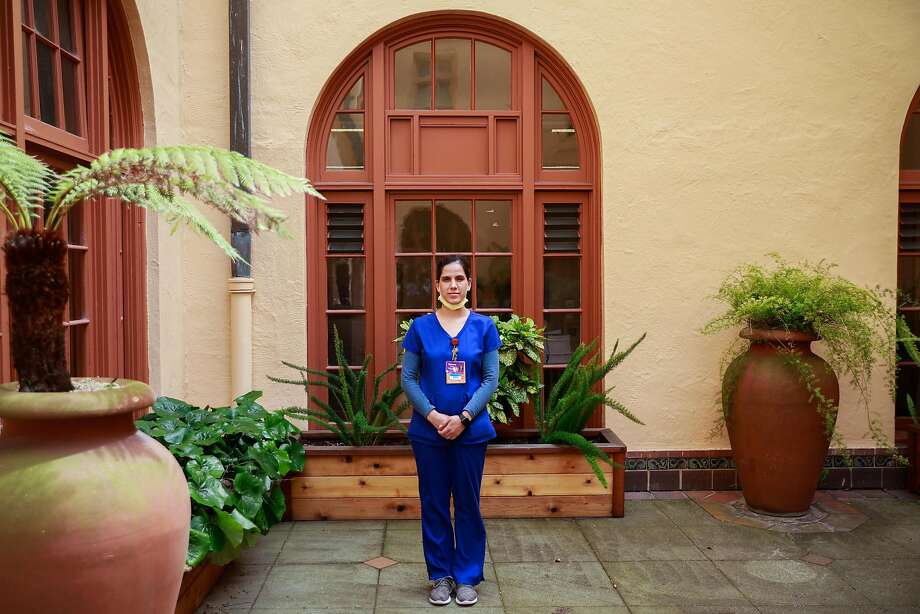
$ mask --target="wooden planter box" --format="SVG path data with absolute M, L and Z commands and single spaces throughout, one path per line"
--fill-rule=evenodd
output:
M 908 488 L 914 492 L 920 493 L 920 425 L 915 424 L 911 424 L 907 427 L 908 437 L 908 459 L 910 464 L 908 471 Z
M 481 492 L 481 507 L 484 518 L 584 517 L 622 517 L 624 512 L 624 467 L 626 447 L 610 429 L 585 429 L 585 436 L 599 435 L 601 441 L 595 442 L 619 465 L 616 469 L 602 463 L 608 488 L 603 487 L 580 452 L 570 447 L 533 443 L 500 443 L 503 439 L 528 437 L 536 439 L 536 430 L 509 430 L 502 433 L 498 441 L 488 446 Z M 415 462 L 410 444 L 360 447 L 348 446 L 310 445 L 311 441 L 329 439 L 329 433 L 305 432 L 302 437 L 306 452 L 305 471 L 289 479 L 289 508 L 292 520 L 320 520 L 421 518 Z M 401 433 L 386 433 L 387 438 L 406 440 Z
M 217 583 L 224 571 L 224 566 L 205 563 L 192 569 L 184 574 L 176 607 L 175 614 L 193 614 L 206 599 L 213 586 Z

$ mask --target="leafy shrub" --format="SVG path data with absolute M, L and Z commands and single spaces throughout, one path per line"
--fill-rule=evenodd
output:
M 242 547 L 251 544 L 258 534 L 266 534 L 270 527 L 280 521 L 286 508 L 279 481 L 290 472 L 303 470 L 305 450 L 299 440 L 300 430 L 279 413 L 268 412 L 256 402 L 263 393 L 252 391 L 234 400 L 235 407 L 199 408 L 173 398 L 159 397 L 153 405 L 153 412 L 136 421 L 137 428 L 167 447 L 182 467 L 188 481 L 192 513 L 190 535 L 186 564 L 190 568 L 200 564 L 209 555 L 212 562 L 221 565 L 237 557 Z
M 514 417 L 520 416 L 520 408 L 543 388 L 536 375 L 542 363 L 541 355 L 544 348 L 543 328 L 538 328 L 531 318 L 521 318 L 515 313 L 506 321 L 501 320 L 496 316 L 491 316 L 496 325 L 503 346 L 499 350 L 499 375 L 498 388 L 487 404 L 487 409 L 492 419 L 498 422 L 506 424 Z M 400 335 L 393 341 L 401 343 L 411 324 L 412 319 L 400 322 Z
M 601 392 L 595 391 L 595 386 L 627 358 L 645 338 L 644 334 L 625 350 L 618 352 L 619 339 L 616 343 L 609 359 L 602 363 L 596 353 L 596 339 L 587 344 L 580 344 L 571 357 L 563 373 L 549 392 L 545 403 L 539 394 L 535 396 L 535 422 L 541 438 L 541 442 L 574 446 L 582 452 L 603 486 L 607 488 L 607 482 L 598 461 L 614 466 L 612 459 L 593 443 L 587 440 L 581 433 L 596 408 L 600 405 L 610 407 L 628 419 L 639 424 L 644 424 L 621 403 L 609 396 L 613 386 Z
M 372 355 L 367 355 L 360 370 L 354 371 L 348 365 L 337 328 L 333 327 L 335 350 L 338 368 L 336 373 L 316 370 L 284 361 L 282 363 L 298 372 L 300 379 L 292 379 L 267 376 L 273 382 L 301 386 L 309 394 L 311 385 L 327 389 L 330 397 L 341 410 L 311 394 L 309 398 L 318 409 L 298 407 L 291 407 L 281 410 L 285 415 L 310 421 L 328 429 L 346 445 L 363 446 L 376 444 L 383 433 L 393 426 L 405 432 L 398 416 L 409 406 L 405 400 L 394 412 L 393 405 L 402 393 L 402 387 L 398 384 L 380 393 L 380 386 L 384 378 L 397 367 L 394 363 L 375 378 L 372 395 L 367 403 L 366 387 Z M 321 379 L 309 380 L 308 374 Z

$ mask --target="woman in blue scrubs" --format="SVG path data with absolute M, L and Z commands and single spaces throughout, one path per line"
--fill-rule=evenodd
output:
M 498 349 L 501 344 L 496 326 L 490 317 L 475 313 L 465 306 L 471 283 L 468 266 L 464 257 L 448 256 L 438 261 L 436 282 L 440 305 L 436 312 L 414 319 L 403 341 L 402 387 L 414 409 L 408 432 L 417 465 L 424 550 L 429 578 L 434 584 L 428 600 L 435 605 L 447 605 L 455 590 L 457 605 L 474 605 L 479 598 L 475 587 L 482 581 L 486 544 L 486 533 L 480 510 L 480 490 L 487 444 L 496 434 L 485 406 L 498 385 Z M 450 505 L 452 495 L 456 528 L 451 526 Z

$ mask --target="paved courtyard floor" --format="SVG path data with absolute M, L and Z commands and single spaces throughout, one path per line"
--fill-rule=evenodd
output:
M 488 548 L 479 604 L 467 609 L 473 614 L 742 613 L 790 614 L 794 612 L 854 614 L 920 612 L 920 497 L 901 491 L 827 491 L 821 495 L 849 507 L 866 520 L 853 529 L 818 532 L 789 532 L 716 517 L 704 507 L 707 500 L 730 499 L 725 493 L 636 493 L 627 498 L 625 518 L 487 520 Z M 427 603 L 427 581 L 418 520 L 297 522 L 280 524 L 228 569 L 198 613 L 234 612 L 339 614 L 344 613 L 410 614 L 439 609 Z M 454 603 L 440 610 L 459 610 Z

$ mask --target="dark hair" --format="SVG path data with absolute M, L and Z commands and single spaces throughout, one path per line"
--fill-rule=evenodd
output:
M 440 279 L 444 267 L 455 262 L 460 264 L 463 270 L 468 279 L 470 276 L 470 267 L 466 258 L 459 255 L 448 255 L 442 257 L 437 260 L 436 267 L 437 274 L 435 279 Z

